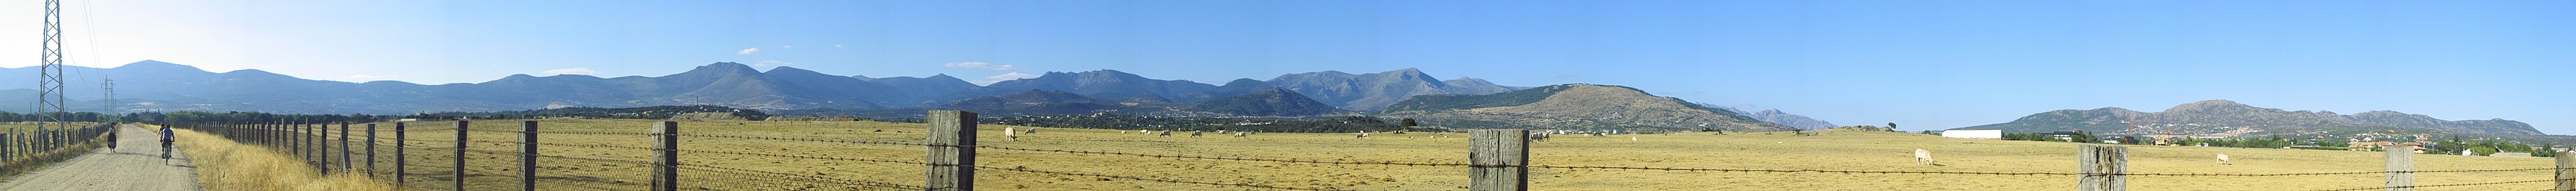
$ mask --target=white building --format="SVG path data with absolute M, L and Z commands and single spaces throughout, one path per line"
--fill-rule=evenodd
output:
M 1985 139 L 2002 139 L 2003 132 L 2000 130 L 1945 130 L 1940 134 L 1945 137 L 1958 138 Z

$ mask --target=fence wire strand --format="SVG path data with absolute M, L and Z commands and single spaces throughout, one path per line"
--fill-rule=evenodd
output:
M 920 143 L 896 142 L 888 141 L 871 141 L 849 140 L 836 140 L 803 138 L 784 138 L 762 137 L 724 135 L 723 135 L 676 134 L 680 137 L 722 138 L 758 140 L 787 141 L 816 142 L 835 143 L 867 144 L 888 145 L 919 146 L 935 146 L 930 144 Z
M 735 168 L 713 166 L 705 165 L 681 164 L 677 167 L 740 176 L 763 177 L 776 179 L 815 183 L 821 183 L 851 185 L 874 188 L 890 188 L 910 190 L 923 190 L 921 186 L 907 185 L 882 182 L 860 180 L 840 179 L 828 177 L 776 172 L 763 171 Z
M 772 157 L 793 158 L 805 159 L 828 160 L 854 161 L 888 163 L 905 164 L 929 164 L 926 162 L 901 161 L 893 160 L 872 159 L 856 158 L 830 157 L 820 156 L 805 156 L 787 155 L 756 153 L 738 152 L 722 151 L 689 150 L 684 149 L 677 152 L 698 153 L 729 154 L 734 155 L 742 155 Z
M 1274 159 L 1231 157 L 1217 157 L 1182 155 L 1168 155 L 1125 153 L 1121 152 L 1066 150 L 1017 148 L 979 145 L 975 148 L 1020 151 L 1102 155 L 1114 155 L 1159 158 L 1216 160 L 1247 161 L 1318 164 L 1345 165 L 1382 165 L 1405 166 L 1470 166 L 1469 164 L 1457 163 L 1421 163 L 1385 162 L 1338 161 L 1290 159 Z
M 2374 190 L 2409 188 L 2443 187 L 2462 186 L 2494 185 L 2503 184 L 2528 183 L 2545 182 L 2549 182 L 2565 180 L 2576 180 L 2576 179 L 2546 179 L 2542 180 L 2519 181 L 2499 182 L 2477 183 L 2449 184 L 2425 185 L 2397 186 L 2370 187 L 2360 188 L 2335 189 L 2329 190 L 2315 190 L 2318 191 L 2351 191 Z
M 980 166 L 972 166 L 973 168 L 1017 172 L 1044 174 L 1074 176 L 1081 176 L 1136 180 L 1175 183 L 1206 185 L 1260 188 L 1288 190 L 1341 190 L 1343 189 L 1325 188 L 1315 188 L 1293 187 L 1262 185 L 1243 183 L 1225 183 L 1207 182 L 1184 180 L 1151 178 L 1132 176 L 1066 172 L 1049 171 L 1039 170 L 1033 170 L 1017 166 L 1010 168 L 1004 168 Z

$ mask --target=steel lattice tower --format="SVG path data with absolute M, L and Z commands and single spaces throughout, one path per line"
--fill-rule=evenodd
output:
M 117 104 L 115 97 L 113 79 L 109 79 L 102 76 L 103 84 L 102 82 L 104 99 L 103 100 L 104 104 L 101 113 L 109 117 L 120 117 L 118 110 L 116 110 Z
M 61 0 L 46 0 L 44 21 L 41 62 L 39 87 L 39 103 L 36 107 L 38 125 L 38 129 L 44 129 L 46 124 L 50 122 L 57 126 L 66 126 L 62 115 L 67 114 L 64 104 L 66 100 L 64 95 L 65 91 L 63 77 L 63 40 L 61 25 Z

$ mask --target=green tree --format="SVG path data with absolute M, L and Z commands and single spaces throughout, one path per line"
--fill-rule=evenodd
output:
M 2478 146 L 2470 148 L 2470 150 L 2474 155 L 2479 156 L 2488 156 L 2498 152 L 2497 148 L 2485 146 Z
M 1400 122 L 1401 126 L 1408 127 L 1412 127 L 1419 126 L 1418 122 L 1415 119 L 1411 118 L 1404 118 L 1400 120 Z

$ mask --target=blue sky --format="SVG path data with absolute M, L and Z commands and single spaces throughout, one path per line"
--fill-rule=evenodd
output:
M 1584 83 L 1625 85 L 1691 101 L 1773 108 L 1848 125 L 1897 122 L 1908 131 L 1998 123 L 2049 110 L 2120 107 L 2151 112 L 2198 100 L 2227 99 L 2262 107 L 2352 113 L 2393 110 L 2455 120 L 2503 118 L 2529 122 L 2551 134 L 2576 134 L 2576 119 L 2568 119 L 2576 61 L 2576 1 L 2411 2 L 2407 1 L 1252 1 L 730 1 L 690 2 L 572 1 L 384 1 L 138 2 L 73 0 L 67 17 L 74 64 L 105 67 L 151 58 L 221 71 L 253 68 L 313 79 L 348 81 L 396 80 L 428 84 L 488 81 L 512 74 L 665 75 L 713 62 L 799 67 L 834 74 L 882 77 L 948 74 L 971 80 L 999 80 L 1051 71 L 1121 70 L 1151 77 L 1217 83 L 1237 78 L 1267 79 L 1281 74 L 1330 70 L 1362 73 L 1415 67 L 1441 78 L 1474 77 L 1514 86 Z M 0 55 L 0 67 L 33 66 L 39 0 L 17 0 L 0 13 L 0 31 L 25 31 L 24 35 L 4 35 Z

